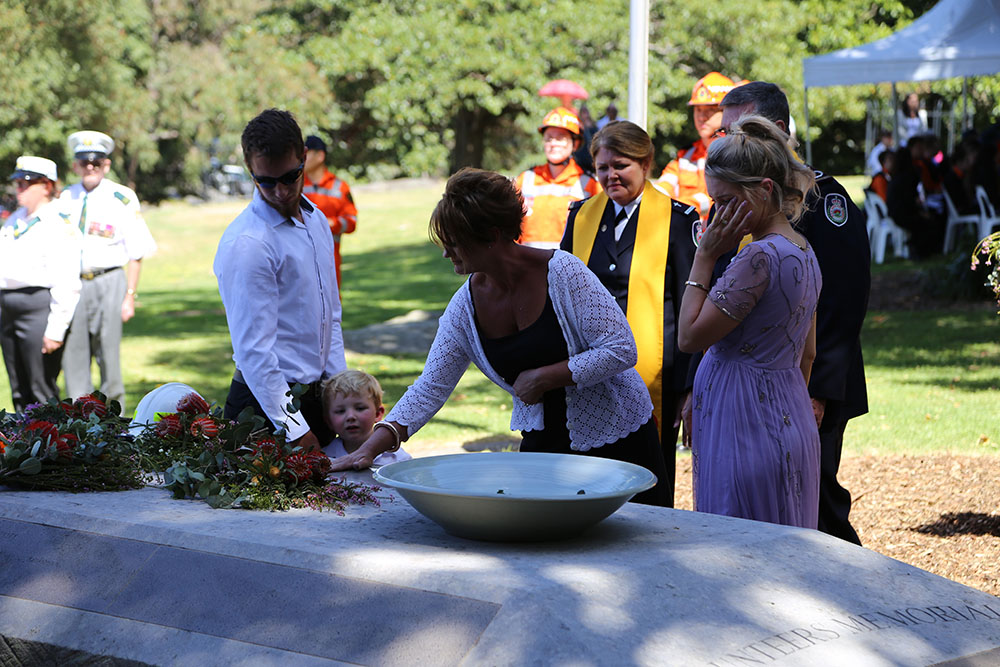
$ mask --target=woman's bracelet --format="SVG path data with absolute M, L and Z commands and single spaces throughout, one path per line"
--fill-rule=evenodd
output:
M 705 292 L 709 292 L 709 288 L 703 284 L 695 281 L 687 280 L 684 285 L 695 287 L 705 291 Z
M 393 424 L 384 420 L 376 422 L 373 426 L 373 433 L 376 428 L 382 427 L 388 430 L 393 434 L 395 441 L 394 446 L 389 449 L 385 450 L 385 452 L 394 452 L 400 449 L 402 439 L 399 431 Z

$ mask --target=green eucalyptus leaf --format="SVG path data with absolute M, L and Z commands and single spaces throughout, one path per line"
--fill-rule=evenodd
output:
M 206 498 L 205 500 L 208 505 L 214 509 L 219 509 L 224 507 L 226 500 L 222 495 L 214 495 Z
M 243 444 L 248 441 L 253 430 L 253 423 L 240 423 L 234 430 L 234 443 L 238 446 Z
M 39 473 L 42 468 L 42 463 L 36 456 L 32 456 L 22 461 L 18 469 L 22 474 L 29 475 L 34 475 Z

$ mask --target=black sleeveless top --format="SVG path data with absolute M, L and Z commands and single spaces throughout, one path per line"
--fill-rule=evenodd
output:
M 566 342 L 558 321 L 551 298 L 547 296 L 543 311 L 537 320 L 524 329 L 513 334 L 497 338 L 486 338 L 476 320 L 477 331 L 487 360 L 496 372 L 511 386 L 521 372 L 567 360 L 569 356 Z M 548 391 L 543 396 L 544 432 L 521 432 L 525 439 L 521 447 L 521 451 L 569 451 L 569 435 L 566 425 L 566 395 L 564 387 Z M 543 436 L 545 443 L 544 449 L 537 449 L 527 442 Z

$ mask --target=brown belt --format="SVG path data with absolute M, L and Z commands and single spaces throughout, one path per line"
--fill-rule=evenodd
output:
M 120 270 L 122 267 L 109 267 L 111 268 L 97 269 L 91 271 L 87 271 L 81 272 L 80 276 L 82 280 L 92 280 L 95 278 L 113 271 Z

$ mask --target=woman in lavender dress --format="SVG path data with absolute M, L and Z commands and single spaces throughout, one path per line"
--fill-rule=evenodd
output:
M 680 310 L 679 343 L 685 352 L 708 350 L 698 369 L 693 390 L 693 437 L 695 510 L 808 528 L 817 526 L 820 446 L 817 426 L 806 387 L 815 351 L 815 311 L 822 279 L 814 252 L 790 223 L 801 216 L 805 192 L 814 186 L 813 172 L 798 161 L 787 144 L 787 137 L 771 122 L 759 116 L 748 116 L 732 126 L 730 133 L 710 146 L 705 177 L 717 211 L 697 250 Z M 713 288 L 707 288 L 717 259 L 733 249 L 746 233 L 754 239 L 737 254 Z

